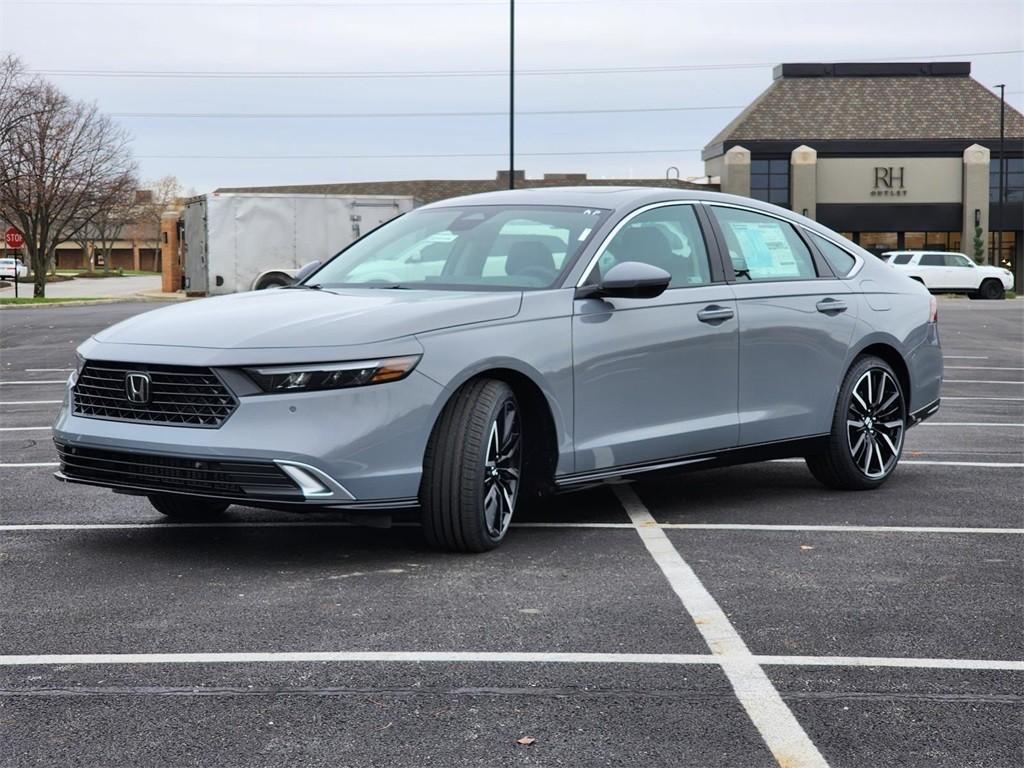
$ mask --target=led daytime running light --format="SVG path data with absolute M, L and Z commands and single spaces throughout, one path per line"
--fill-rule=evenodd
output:
M 420 359 L 419 355 L 413 355 L 383 359 L 333 363 L 317 363 L 305 365 L 250 368 L 243 369 L 263 391 L 269 393 L 327 390 L 363 386 L 400 380 L 411 372 Z

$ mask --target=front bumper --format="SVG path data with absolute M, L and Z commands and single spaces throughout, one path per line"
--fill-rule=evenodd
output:
M 209 429 L 108 420 L 78 416 L 71 411 L 69 386 L 52 433 L 63 461 L 57 477 L 66 481 L 98 485 L 129 493 L 170 493 L 223 499 L 255 506 L 298 508 L 378 509 L 415 506 L 422 472 L 423 457 L 443 388 L 415 370 L 406 379 L 388 384 L 329 391 L 240 397 L 237 409 L 219 428 Z M 251 474 L 245 477 L 231 479 L 232 473 Z

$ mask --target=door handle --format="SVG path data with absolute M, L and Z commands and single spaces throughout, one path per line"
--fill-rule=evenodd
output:
M 713 304 L 697 312 L 697 317 L 699 321 L 707 323 L 719 322 L 730 319 L 734 317 L 734 312 L 732 309 Z
M 830 298 L 826 298 L 816 303 L 816 307 L 817 311 L 827 314 L 832 313 L 839 313 L 847 310 L 847 305 L 842 301 Z

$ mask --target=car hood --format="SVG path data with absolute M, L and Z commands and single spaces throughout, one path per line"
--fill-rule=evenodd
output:
M 335 290 L 272 289 L 187 302 L 137 316 L 106 329 L 94 337 L 101 343 L 175 346 L 220 349 L 333 346 L 366 344 L 446 328 L 510 318 L 518 313 L 522 298 L 521 292 L 482 292 L 369 289 Z

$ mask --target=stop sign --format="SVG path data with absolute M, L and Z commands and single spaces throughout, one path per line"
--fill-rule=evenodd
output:
M 12 226 L 5 231 L 5 242 L 7 247 L 11 249 L 20 249 L 24 244 L 24 238 L 20 230 Z

